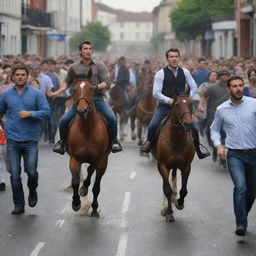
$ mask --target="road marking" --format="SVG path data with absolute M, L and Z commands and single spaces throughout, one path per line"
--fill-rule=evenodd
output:
M 122 214 L 125 214 L 128 210 L 130 200 L 131 192 L 125 192 L 125 195 L 122 208 Z
M 43 247 L 45 244 L 45 242 L 39 242 L 36 246 L 35 248 L 30 255 L 31 256 L 38 256 L 40 251 Z
M 121 220 L 121 228 L 126 228 L 127 226 L 127 220 L 125 216 L 123 216 Z
M 55 225 L 60 228 L 61 228 L 65 221 L 64 219 L 59 219 L 56 223 Z
M 134 170 L 132 173 L 131 171 L 130 178 L 130 179 L 134 179 L 136 176 L 136 172 Z
M 116 256 L 125 256 L 126 252 L 126 248 L 128 239 L 128 233 L 123 233 L 125 234 L 122 234 L 119 240 L 117 251 L 117 252 Z

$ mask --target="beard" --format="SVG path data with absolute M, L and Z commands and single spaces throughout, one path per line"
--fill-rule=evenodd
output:
M 240 101 L 242 99 L 243 95 L 242 91 L 241 93 L 234 93 L 236 94 L 232 93 L 231 96 L 231 98 L 237 101 Z

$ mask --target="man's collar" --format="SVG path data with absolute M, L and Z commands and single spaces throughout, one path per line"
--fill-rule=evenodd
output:
M 90 65 L 91 64 L 95 64 L 93 60 L 91 59 L 89 64 L 85 64 L 82 59 L 80 62 L 80 64 Z

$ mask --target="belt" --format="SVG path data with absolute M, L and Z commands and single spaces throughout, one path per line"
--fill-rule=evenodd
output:
M 256 148 L 250 149 L 231 149 L 229 148 L 230 151 L 238 152 L 243 153 L 256 153 Z

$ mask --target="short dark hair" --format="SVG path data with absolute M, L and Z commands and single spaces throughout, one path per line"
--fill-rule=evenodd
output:
M 82 48 L 84 44 L 93 45 L 92 42 L 88 41 L 90 40 L 86 40 L 82 42 L 79 44 L 79 51 L 83 49 Z
M 227 86 L 230 87 L 230 83 L 235 80 L 241 80 L 243 83 L 244 85 L 244 81 L 242 77 L 237 75 L 234 75 L 230 77 L 227 82 Z
M 14 66 L 12 71 L 12 75 L 14 75 L 14 73 L 18 70 L 25 70 L 28 76 L 29 72 L 29 70 L 27 66 L 20 64 L 15 66 Z
M 252 68 L 248 70 L 247 73 L 248 78 L 252 77 L 251 76 L 251 73 L 254 72 L 256 73 L 256 68 Z
M 180 58 L 180 52 L 178 48 L 169 48 L 171 49 L 167 50 L 165 54 L 167 60 L 169 52 L 177 52 Z
M 202 61 L 206 61 L 206 58 L 202 57 L 198 59 L 198 63 L 200 63 Z

